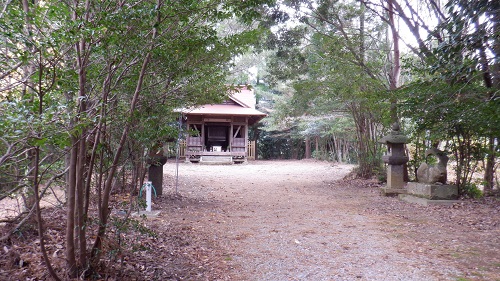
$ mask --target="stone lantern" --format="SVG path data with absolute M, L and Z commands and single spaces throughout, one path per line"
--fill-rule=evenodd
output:
M 392 130 L 389 135 L 385 136 L 377 142 L 386 144 L 388 148 L 387 154 L 382 156 L 383 161 L 388 164 L 387 173 L 387 186 L 381 189 L 384 195 L 394 195 L 406 193 L 404 178 L 404 164 L 409 161 L 409 157 L 405 153 L 405 144 L 409 141 L 407 137 L 401 134 L 399 125 L 397 122 L 392 125 Z

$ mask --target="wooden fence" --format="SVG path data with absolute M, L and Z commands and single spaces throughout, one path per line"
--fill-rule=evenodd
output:
M 186 156 L 186 142 L 185 140 L 181 140 L 179 144 L 179 157 L 181 158 L 185 158 Z
M 248 145 L 247 158 L 249 160 L 255 160 L 256 158 L 256 144 L 255 140 L 253 141 L 248 141 Z

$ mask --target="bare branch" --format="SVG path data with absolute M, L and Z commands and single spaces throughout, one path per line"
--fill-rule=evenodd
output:
M 3 79 L 9 75 L 13 72 L 17 70 L 22 64 L 22 62 L 19 62 L 15 65 L 9 70 L 0 75 L 0 80 Z
M 8 5 L 10 4 L 11 0 L 7 0 L 0 14 L 0 18 L 2 18 L 7 9 Z
M 419 32 L 420 25 L 416 22 L 411 19 L 405 12 L 403 7 L 396 2 L 398 1 L 392 1 L 397 15 L 401 18 L 412 34 L 417 41 L 418 45 L 418 49 L 414 48 L 414 47 L 409 49 L 423 60 L 428 57 L 432 57 L 432 54 L 429 49 L 425 44 Z M 366 7 L 379 16 L 380 19 L 390 25 L 391 24 L 388 18 L 384 15 L 379 12 L 382 11 L 388 12 L 386 7 L 382 5 L 374 3 L 370 1 L 364 0 L 359 0 L 365 3 Z M 420 23 L 424 21 L 421 19 Z M 428 27 L 426 28 L 430 31 Z M 401 38 L 400 33 L 399 36 Z M 407 43 L 404 44 L 408 45 Z
M 33 205 L 29 212 L 26 212 L 27 214 L 19 223 L 8 231 L 7 232 L 4 236 L 0 237 L 0 242 L 3 242 L 9 239 L 12 234 L 14 233 L 28 221 L 34 213 L 35 209 L 35 205 Z

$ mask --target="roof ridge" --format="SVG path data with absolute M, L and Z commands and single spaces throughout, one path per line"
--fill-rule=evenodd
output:
M 241 106 L 245 108 L 250 108 L 252 107 L 242 101 L 238 99 L 235 97 L 234 96 L 232 93 L 229 97 L 229 98 Z

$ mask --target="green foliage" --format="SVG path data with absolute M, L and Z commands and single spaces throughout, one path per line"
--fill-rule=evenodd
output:
M 403 90 L 407 95 L 406 101 L 401 104 L 402 115 L 407 117 L 414 126 L 409 130 L 413 135 L 412 139 L 416 141 L 416 148 L 413 162 L 408 163 L 416 169 L 421 161 L 420 155 L 434 143 L 444 142 L 457 163 L 457 184 L 461 186 L 469 183 L 474 172 L 478 162 L 482 162 L 488 153 L 488 145 L 486 141 L 490 135 L 500 135 L 500 104 L 494 100 L 484 101 L 484 88 L 478 85 L 462 85 L 453 87 L 438 81 L 427 83 L 414 83 Z M 421 143 L 424 138 L 427 142 Z
M 292 138 L 286 135 L 281 132 L 265 132 L 265 131 L 261 133 L 259 141 L 257 142 L 258 146 L 258 155 L 264 159 L 303 159 L 305 150 L 304 149 L 303 139 L 299 138 Z
M 428 142 L 421 151 L 432 144 L 445 143 L 457 164 L 457 183 L 463 192 L 469 193 L 473 173 L 478 171 L 478 163 L 498 159 L 498 136 L 500 136 L 500 100 L 498 96 L 500 89 L 494 83 L 495 63 L 498 50 L 489 46 L 499 46 L 500 39 L 494 30 L 493 18 L 500 7 L 495 1 L 474 1 L 450 0 L 446 5 L 449 16 L 433 31 L 433 35 L 442 34 L 437 41 L 432 41 L 430 36 L 431 54 L 427 56 L 427 61 L 420 63 L 410 59 L 405 62 L 416 80 L 400 90 L 399 97 L 403 101 L 400 106 L 402 114 L 413 124 L 411 131 L 417 140 L 426 138 Z
M 483 196 L 483 192 L 478 187 L 475 183 L 468 183 L 464 185 L 463 185 L 461 189 L 461 194 L 466 197 L 477 199 L 481 198 Z
M 415 122 L 417 131 L 428 130 L 432 131 L 435 138 L 448 137 L 457 129 L 466 130 L 472 130 L 480 134 L 486 135 L 490 133 L 496 134 L 500 134 L 500 121 L 497 117 L 500 112 L 499 105 L 499 100 L 485 100 L 484 95 L 489 90 L 479 85 L 471 84 L 450 86 L 449 84 L 441 82 L 438 78 L 430 82 L 415 82 L 406 87 L 401 90 L 407 99 L 401 104 L 402 115 L 410 117 Z
M 336 2 L 320 1 L 317 6 L 306 16 L 300 19 L 301 24 L 289 29 L 283 29 L 271 34 L 266 42 L 267 46 L 275 49 L 275 54 L 268 59 L 268 75 L 264 78 L 275 88 L 279 87 L 281 94 L 274 97 L 274 110 L 267 119 L 269 130 L 281 130 L 286 134 L 294 127 L 300 138 L 317 137 L 319 151 L 314 152 L 315 157 L 340 161 L 355 161 L 362 166 L 359 170 L 362 177 L 369 177 L 380 164 L 380 152 L 376 139 L 380 137 L 379 124 L 384 121 L 391 98 L 386 91 L 387 85 L 383 72 L 387 65 L 385 35 L 383 25 L 374 14 L 370 14 L 353 1 Z M 287 1 L 294 7 L 300 7 L 300 1 Z M 364 29 L 360 31 L 358 26 L 361 19 L 364 23 Z
M 0 72 L 1 76 L 0 111 L 0 191 L 14 192 L 24 186 L 32 187 L 34 167 L 39 168 L 38 182 L 46 184 L 64 176 L 65 169 L 69 168 L 67 186 L 76 186 L 83 191 L 83 196 L 78 196 L 78 209 L 75 213 L 84 214 L 85 220 L 95 219 L 80 207 L 85 204 L 104 210 L 109 209 L 102 199 L 110 194 L 104 183 L 114 181 L 133 188 L 142 180 L 147 152 L 177 136 L 179 114 L 176 109 L 200 104 L 213 103 L 223 100 L 229 89 L 226 78 L 235 56 L 240 55 L 257 42 L 263 31 L 251 23 L 274 2 L 265 0 L 243 1 L 141 1 L 133 3 L 105 0 L 84 2 L 28 1 L 27 15 L 20 1 L 9 1 L 3 6 L 0 21 Z M 221 23 L 232 18 L 255 28 L 247 28 L 234 32 L 222 32 L 219 28 Z M 68 167 L 65 161 L 70 151 L 77 151 L 77 164 Z M 101 232 L 105 231 L 107 215 L 96 220 Z M 40 161 L 36 161 L 34 152 L 40 152 Z M 86 261 L 81 259 L 81 267 L 87 266 Z M 99 199 L 92 204 L 87 200 Z M 121 172 L 113 172 L 119 166 Z M 130 227 L 124 224 L 117 228 Z M 72 272 L 74 278 L 79 272 Z

